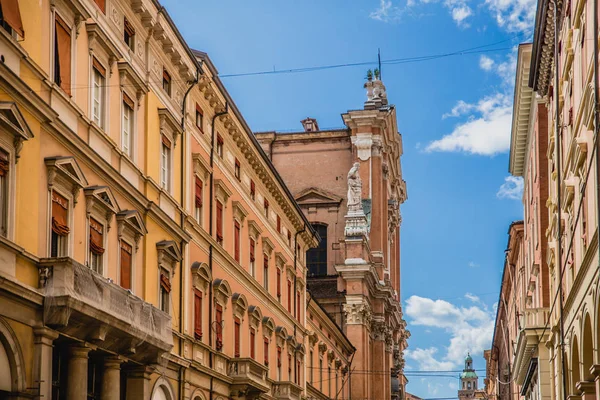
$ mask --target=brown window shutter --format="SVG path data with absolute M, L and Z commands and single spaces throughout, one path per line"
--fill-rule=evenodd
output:
M 71 94 L 71 30 L 60 16 L 56 15 L 55 20 L 55 39 L 56 51 L 55 53 L 58 58 L 55 62 L 59 69 L 60 82 L 60 86 L 66 93 Z
M 224 142 L 222 136 L 219 134 L 217 134 L 217 144 L 222 145 Z
M 106 69 L 94 56 L 92 60 L 93 68 L 96 70 L 104 77 L 106 77 Z
M 281 295 L 281 271 L 278 267 L 277 269 L 277 296 L 280 297 Z
M 291 300 L 292 296 L 291 291 L 291 282 L 289 279 L 287 282 L 287 308 L 290 313 L 291 313 Z
M 120 270 L 120 283 L 123 288 L 127 289 L 131 289 L 131 275 L 132 253 L 132 246 L 122 240 L 120 243 L 120 253 L 121 261 Z
M 62 236 L 66 236 L 70 231 L 68 224 L 67 214 L 68 208 L 68 201 L 62 196 L 55 191 L 52 191 L 52 229 L 55 234 Z
M 277 346 L 277 366 L 280 367 L 282 366 L 282 350 L 280 346 Z
M 124 91 L 123 94 L 123 101 L 127 106 L 133 110 L 134 108 L 134 102 Z M 170 147 L 170 143 L 167 138 L 167 140 L 169 144 L 168 146 Z M 163 135 L 162 137 L 166 139 Z M 164 140 L 163 141 L 164 143 Z
M 103 254 L 105 250 L 103 247 L 103 238 L 104 228 L 102 224 L 101 224 L 93 218 L 90 218 L 89 222 L 90 230 L 90 250 L 94 253 L 99 255 Z
M 255 260 L 255 241 L 252 239 L 250 239 L 250 262 L 254 262 Z
M 9 165 L 10 167 L 9 160 L 9 154 L 4 151 L 0 149 L 0 177 L 2 177 L 6 176 L 9 170 Z
M 170 82 L 171 80 L 171 78 L 169 74 L 166 70 L 163 69 L 163 80 L 167 80 L 165 81 Z
M 106 10 L 105 7 L 105 0 L 93 0 L 104 14 Z
M 264 201 L 264 207 L 267 208 L 269 207 L 269 202 L 266 198 Z
M 196 103 L 196 111 L 201 114 L 203 115 L 203 111 L 202 109 L 198 103 Z
M 236 221 L 235 220 L 234 227 L 234 257 L 237 262 L 241 261 L 240 260 L 240 224 Z
M 160 280 L 160 284 L 163 289 L 168 293 L 172 292 L 171 291 L 171 285 L 170 280 L 166 275 L 162 274 L 161 273 Z
M 250 192 L 253 196 L 255 193 L 255 183 L 252 179 L 250 182 Z
M 194 334 L 196 339 L 202 339 L 202 292 L 194 288 Z
M 281 233 L 281 219 L 279 215 L 277 215 L 277 232 L 280 233 Z
M 301 307 L 301 297 L 300 292 L 297 292 L 296 301 L 297 304 L 296 315 L 297 320 L 300 321 Z
M 235 343 L 234 350 L 234 357 L 240 357 L 240 326 L 241 324 L 239 318 L 236 317 L 234 321 L 234 345 Z
M 3 20 L 7 24 L 22 37 L 24 37 L 24 33 L 22 21 L 19 6 L 18 0 L 0 0 L 0 6 L 2 10 Z
M 216 204 L 216 232 L 217 240 L 220 241 L 223 239 L 223 226 L 222 222 L 223 212 L 223 207 L 221 202 L 217 201 Z
M 161 140 L 163 144 L 164 145 L 169 148 L 171 148 L 171 142 L 165 135 L 161 135 Z
M 202 196 L 202 189 L 203 191 L 202 181 L 198 178 L 196 176 L 195 181 L 195 205 L 197 208 L 201 208 L 202 206 L 203 201 Z
M 254 328 L 251 328 L 250 331 L 250 357 L 253 359 L 255 359 L 255 338 L 256 332 Z
M 266 337 L 264 337 L 263 347 L 263 351 L 264 363 L 267 367 L 269 363 L 269 339 Z
M 223 339 L 222 334 L 223 336 L 222 317 L 222 306 L 218 304 L 216 306 L 215 320 L 216 324 L 215 331 L 216 329 L 216 348 L 217 350 L 221 350 L 223 346 Z

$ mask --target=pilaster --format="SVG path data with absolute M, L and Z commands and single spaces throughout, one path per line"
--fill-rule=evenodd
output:
M 56 332 L 46 327 L 42 327 L 38 328 L 34 328 L 34 348 L 33 382 L 39 382 L 39 398 L 44 399 L 52 399 L 52 358 L 53 344 L 54 340 L 58 338 L 59 334 Z

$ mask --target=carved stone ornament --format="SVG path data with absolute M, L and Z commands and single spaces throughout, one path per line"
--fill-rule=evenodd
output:
M 372 335 L 374 340 L 379 341 L 383 341 L 385 340 L 386 332 L 387 329 L 384 321 L 373 321 L 371 324 L 371 329 Z
M 369 132 L 368 134 L 357 134 L 356 136 L 352 136 L 351 140 L 355 147 L 356 147 L 358 158 L 363 161 L 367 161 L 371 156 L 371 148 L 373 143 L 372 136 Z
M 362 211 L 362 203 L 361 199 L 362 195 L 362 183 L 359 172 L 360 164 L 361 163 L 355 162 L 352 167 L 348 173 L 347 180 L 348 188 L 347 199 L 348 213 L 357 212 Z
M 344 304 L 344 312 L 346 315 L 346 324 L 360 324 L 370 326 L 372 316 L 370 308 L 367 304 L 363 303 L 357 304 Z
M 327 348 L 326 344 L 324 342 L 320 342 L 318 346 L 319 353 L 323 354 L 324 353 L 326 352 Z

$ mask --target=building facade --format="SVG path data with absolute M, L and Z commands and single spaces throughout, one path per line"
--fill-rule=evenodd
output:
M 148 399 L 163 400 L 349 398 L 352 343 L 307 293 L 306 251 L 319 244 L 319 237 L 257 141 L 222 84 L 207 54 L 189 49 L 165 10 L 157 1 L 85 0 L 2 0 L 0 11 L 0 305 L 0 399 Z M 325 388 L 311 382 L 315 360 L 322 360 L 330 378 Z
M 406 186 L 401 169 L 402 142 L 397 127 L 395 106 L 388 104 L 384 85 L 375 73 L 366 83 L 367 97 L 363 109 L 350 111 L 342 115 L 346 129 L 320 130 L 316 119 L 308 118 L 302 121 L 304 131 L 291 133 L 260 132 L 256 136 L 321 239 L 319 246 L 309 251 L 307 257 L 309 291 L 342 329 L 356 349 L 351 368 L 361 372 L 351 376 L 352 399 L 379 399 L 404 398 L 406 379 L 402 373 L 404 365 L 403 354 L 409 334 L 403 319 L 400 301 L 400 206 L 406 199 Z

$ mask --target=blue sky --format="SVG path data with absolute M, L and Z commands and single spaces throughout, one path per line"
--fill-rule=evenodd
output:
M 485 368 L 482 352 L 491 341 L 509 222 L 522 218 L 521 182 L 508 176 L 508 158 L 516 44 L 530 39 L 535 7 L 534 0 L 257 0 L 224 0 L 212 2 L 162 0 L 191 47 L 208 52 L 221 75 L 268 70 L 375 61 L 380 47 L 383 60 L 438 54 L 487 45 L 479 50 L 501 49 L 494 51 L 439 58 L 423 62 L 383 65 L 383 78 L 390 102 L 397 106 L 398 124 L 404 143 L 403 168 L 409 199 L 402 207 L 402 296 L 405 315 L 412 333 L 407 354 L 407 374 L 417 370 L 461 370 L 465 352 L 472 351 L 476 368 Z M 222 78 L 253 131 L 300 129 L 300 120 L 308 116 L 317 118 L 321 128 L 342 127 L 341 112 L 362 107 L 365 97 L 363 86 L 367 65 L 304 73 Z M 456 396 L 457 378 L 421 377 L 411 374 L 408 391 L 424 398 Z

